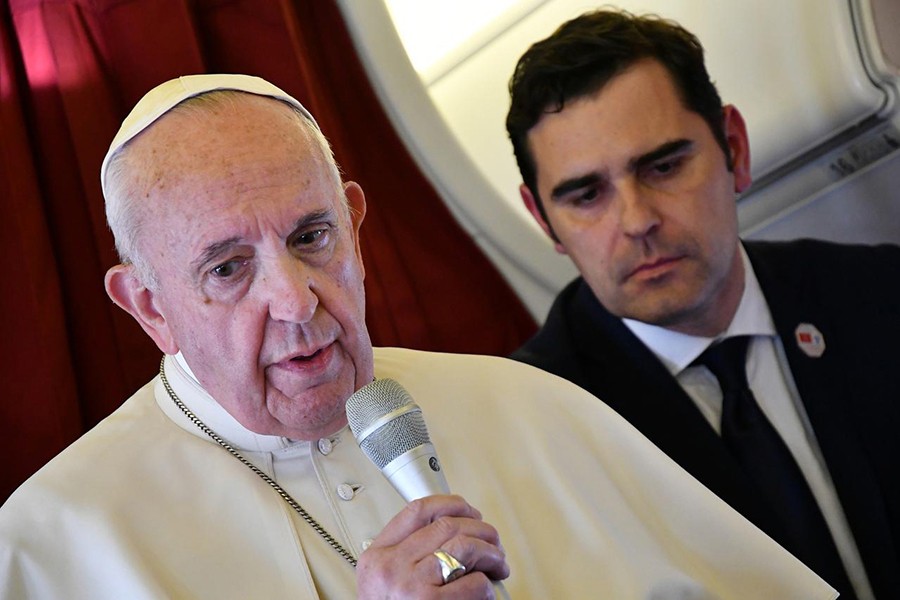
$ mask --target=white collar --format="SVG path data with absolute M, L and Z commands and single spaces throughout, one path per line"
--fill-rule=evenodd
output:
M 694 336 L 677 332 L 658 326 L 631 319 L 621 319 L 625 324 L 663 363 L 672 374 L 676 375 L 693 362 L 714 340 L 739 335 L 751 335 L 772 336 L 776 335 L 774 322 L 754 271 L 743 246 L 738 245 L 744 266 L 745 280 L 744 290 L 737 310 L 731 322 L 724 332 L 714 337 Z
M 180 351 L 177 355 L 166 355 L 164 362 L 165 375 L 175 393 L 191 412 L 218 435 L 238 450 L 272 452 L 300 443 L 285 437 L 259 434 L 244 427 L 207 393 L 191 371 Z M 186 417 L 169 396 L 163 385 L 158 381 L 155 391 L 156 402 L 167 416 L 184 429 L 202 438 L 209 439 L 197 426 Z

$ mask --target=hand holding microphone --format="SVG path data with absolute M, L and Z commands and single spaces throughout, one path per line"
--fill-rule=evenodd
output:
M 449 597 L 458 598 L 509 597 L 498 580 L 506 578 L 509 572 L 496 530 L 481 519 L 481 514 L 458 496 L 451 496 L 441 465 L 431 441 L 420 409 L 401 385 L 392 379 L 381 379 L 361 388 L 348 399 L 346 406 L 350 428 L 361 448 L 409 504 L 403 511 L 393 518 L 361 557 L 357 569 L 358 591 L 360 597 L 378 597 L 399 591 L 418 597 Z

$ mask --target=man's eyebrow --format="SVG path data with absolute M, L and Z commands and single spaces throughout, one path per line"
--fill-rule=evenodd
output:
M 667 142 L 653 150 L 629 161 L 629 170 L 633 172 L 647 165 L 669 156 L 690 148 L 694 145 L 693 141 L 686 139 L 680 139 Z
M 288 237 L 312 224 L 322 222 L 326 222 L 331 223 L 334 219 L 334 211 L 330 208 L 326 209 L 322 209 L 311 212 L 304 215 L 295 221 L 294 226 L 291 233 Z
M 688 139 L 679 139 L 665 143 L 650 151 L 629 161 L 628 170 L 632 172 L 661 159 L 694 147 L 694 142 Z M 601 174 L 595 172 L 565 180 L 553 188 L 550 195 L 551 199 L 556 200 L 573 191 L 602 183 L 605 179 Z
M 218 256 L 226 251 L 233 246 L 237 245 L 241 242 L 242 238 L 238 236 L 234 236 L 226 239 L 214 242 L 205 247 L 199 256 L 191 264 L 194 271 L 198 272 L 208 263 Z M 313 223 L 322 222 L 331 222 L 334 218 L 334 211 L 330 209 L 323 209 L 308 213 L 299 218 L 295 222 L 291 231 L 288 235 L 288 239 L 295 235 Z
M 333 210 L 329 208 L 314 211 L 306 214 L 295 221 L 293 228 L 286 238 L 290 245 L 296 237 L 301 234 L 311 225 L 319 223 L 327 223 L 331 224 L 335 219 L 335 215 Z
M 192 262 L 192 267 L 194 272 L 199 272 L 206 264 L 229 248 L 239 243 L 241 238 L 236 236 L 227 239 L 215 242 L 205 247 L 199 257 Z

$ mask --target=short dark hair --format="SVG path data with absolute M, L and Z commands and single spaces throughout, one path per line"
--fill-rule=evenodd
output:
M 511 105 L 505 122 L 523 181 L 533 194 L 545 219 L 544 207 L 538 195 L 534 159 L 528 147 L 527 135 L 544 114 L 562 111 L 568 101 L 596 93 L 613 78 L 639 60 L 651 59 L 659 62 L 671 76 L 686 108 L 700 115 L 707 123 L 725 155 L 727 165 L 731 168 L 730 154 L 724 130 L 721 98 L 705 67 L 702 46 L 696 36 L 674 22 L 654 15 L 637 16 L 622 10 L 603 9 L 586 13 L 563 24 L 549 37 L 532 45 L 519 60 L 509 84 Z

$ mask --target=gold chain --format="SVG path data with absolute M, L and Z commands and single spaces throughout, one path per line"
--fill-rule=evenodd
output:
M 343 558 L 355 568 L 358 560 L 330 534 L 295 500 L 274 480 L 254 465 L 220 437 L 187 408 L 178 397 L 170 385 L 166 376 L 164 367 L 165 357 L 163 357 L 160 366 L 160 378 L 169 396 L 175 404 L 199 429 L 262 479 L 293 509 L 299 514 L 302 519 L 312 527 L 314 531 L 318 534 Z

